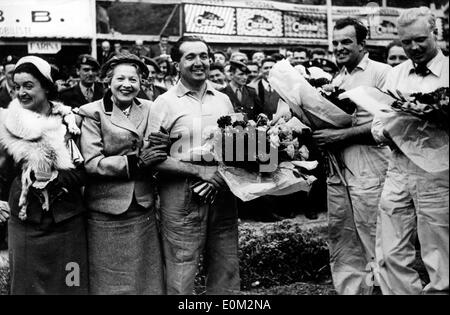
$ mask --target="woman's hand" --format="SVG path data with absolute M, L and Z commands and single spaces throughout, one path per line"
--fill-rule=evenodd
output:
M 10 214 L 9 216 L 10 209 L 8 203 L 4 201 L 0 201 L 0 223 L 4 223 L 8 221 Z

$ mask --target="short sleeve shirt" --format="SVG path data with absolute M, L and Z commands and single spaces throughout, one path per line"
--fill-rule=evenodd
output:
M 206 89 L 204 95 L 199 99 L 194 96 L 194 93 L 184 86 L 180 81 L 168 91 L 157 98 L 150 113 L 150 127 L 152 131 L 158 131 L 162 127 L 169 132 L 171 140 L 181 137 L 176 143 L 176 150 L 171 149 L 171 157 L 176 158 L 186 158 L 186 154 L 191 148 L 200 147 L 203 143 L 203 131 L 208 127 L 217 126 L 217 121 L 220 117 L 234 113 L 233 107 L 227 95 L 220 92 L 213 88 L 209 82 L 206 83 Z

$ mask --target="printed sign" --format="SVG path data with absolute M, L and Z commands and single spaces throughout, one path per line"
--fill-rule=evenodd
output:
M 235 9 L 229 7 L 194 5 L 185 4 L 185 9 L 186 31 L 190 33 L 220 34 L 227 35 L 236 35 Z
M 284 21 L 285 37 L 304 38 L 327 38 L 327 18 L 325 10 L 322 12 L 310 12 L 300 13 L 292 12 L 284 14 Z
M 270 10 L 247 9 L 243 9 L 237 8 L 237 25 L 238 35 L 251 36 L 283 37 L 282 13 L 280 11 Z
M 28 42 L 28 54 L 54 54 L 58 53 L 61 49 L 61 42 L 51 41 L 30 41 L 32 42 Z
M 45 37 L 68 38 L 91 38 L 95 32 L 92 21 L 96 18 L 91 16 L 90 1 L 82 0 L 67 0 L 63 1 L 57 0 L 21 0 L 19 1 L 1 1 L 0 8 L 0 37 Z

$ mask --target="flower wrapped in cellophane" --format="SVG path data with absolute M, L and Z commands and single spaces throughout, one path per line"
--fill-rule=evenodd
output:
M 375 117 L 372 128 L 373 135 L 378 142 L 388 144 L 397 148 L 419 167 L 426 171 L 431 173 L 449 170 L 449 132 L 448 117 L 449 87 L 443 87 L 429 93 L 416 93 L 408 95 L 399 91 L 391 91 L 385 93 L 375 88 L 365 87 L 360 87 L 343 93 L 342 97 L 346 97 L 372 113 Z
M 325 91 L 315 87 L 309 83 L 307 79 L 302 76 L 299 71 L 292 67 L 286 59 L 275 64 L 270 72 L 269 79 L 270 84 L 280 96 L 289 106 L 293 113 L 302 120 L 302 122 L 314 130 L 329 128 L 343 128 L 351 126 L 353 119 L 352 114 L 346 112 L 338 106 L 340 104 L 334 104 L 322 93 L 328 93 L 329 91 Z M 327 82 L 321 80 L 322 86 Z
M 272 123 L 265 114 L 259 114 L 257 121 L 238 119 L 233 115 L 220 117 L 217 126 L 205 129 L 203 133 L 203 147 L 191 150 L 209 161 L 213 160 L 220 164 L 219 171 L 232 192 L 243 201 L 249 201 L 264 195 L 281 195 L 290 194 L 297 191 L 308 191 L 316 178 L 308 173 L 317 166 L 317 161 L 309 161 L 309 150 L 302 142 L 302 138 L 310 132 L 309 128 L 300 122 L 297 118 L 293 118 L 287 122 L 282 119 Z M 197 185 L 197 190 L 203 191 Z

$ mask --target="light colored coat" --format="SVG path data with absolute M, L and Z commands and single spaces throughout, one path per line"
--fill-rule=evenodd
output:
M 82 154 L 85 160 L 85 168 L 89 178 L 85 191 L 85 200 L 88 208 L 95 211 L 113 214 L 120 214 L 127 211 L 134 197 L 139 205 L 149 209 L 153 204 L 153 189 L 151 183 L 151 173 L 143 174 L 138 178 L 134 178 L 130 171 L 127 155 L 139 155 L 140 151 L 149 145 L 148 141 L 143 141 L 149 137 L 148 119 L 152 102 L 141 99 L 135 99 L 130 110 L 130 115 L 128 119 L 120 109 L 112 104 L 110 91 L 103 99 L 81 106 L 79 113 L 83 118 L 81 130 L 82 133 L 80 143 Z

